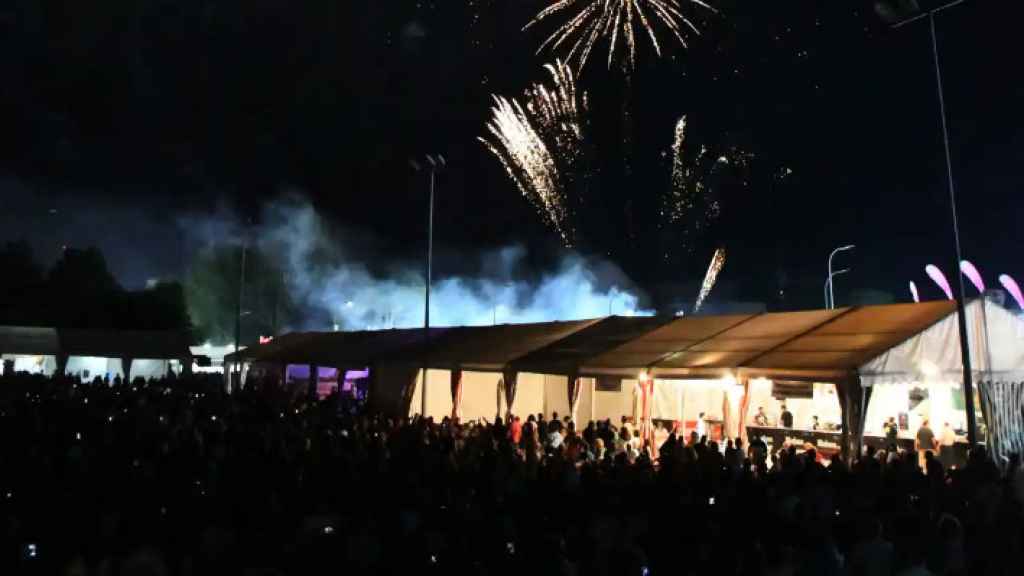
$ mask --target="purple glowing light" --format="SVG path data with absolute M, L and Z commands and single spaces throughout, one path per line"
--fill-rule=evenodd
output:
M 912 281 L 910 281 L 909 284 L 910 291 L 912 295 L 914 303 L 919 303 L 920 301 L 919 293 L 916 284 Z
M 961 271 L 973 284 L 980 294 L 984 294 L 985 290 L 985 286 L 982 278 L 976 267 L 970 262 L 964 259 L 960 264 Z
M 1018 283 L 1011 277 L 1008 275 L 1004 274 L 999 277 L 999 281 L 1004 288 L 1008 291 L 1022 310 L 1024 310 L 1024 296 Z
M 948 281 L 940 269 L 934 265 L 928 264 L 925 269 L 927 274 L 944 292 L 948 299 L 952 300 L 953 298 L 952 290 Z

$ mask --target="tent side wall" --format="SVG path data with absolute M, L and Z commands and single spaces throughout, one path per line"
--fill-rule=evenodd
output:
M 375 412 L 394 417 L 404 417 L 410 414 L 410 410 L 419 412 L 419 398 L 409 387 L 419 389 L 419 368 L 414 366 L 400 365 L 382 365 L 370 367 L 370 384 L 368 394 L 368 407 Z
M 489 422 L 493 422 L 500 409 L 504 407 L 504 400 L 498 397 L 501 374 L 484 372 L 464 371 L 462 377 L 462 397 L 460 409 L 460 418 L 465 421 L 485 419 Z M 449 380 L 445 379 L 445 388 L 450 392 Z M 445 371 L 446 375 L 450 380 L 450 372 Z
M 622 379 L 620 387 L 616 390 L 600 390 L 594 393 L 594 419 L 599 420 L 611 420 L 614 425 L 618 426 L 622 416 L 634 417 L 636 409 L 635 392 L 638 380 Z
M 568 397 L 567 386 L 568 381 L 567 376 L 544 374 L 544 413 L 549 419 L 554 413 L 558 414 L 560 420 L 570 413 L 570 409 Z
M 519 416 L 525 421 L 530 414 L 537 414 L 545 411 L 545 375 L 533 373 L 519 373 L 517 377 L 517 387 L 515 399 L 511 411 L 513 415 Z

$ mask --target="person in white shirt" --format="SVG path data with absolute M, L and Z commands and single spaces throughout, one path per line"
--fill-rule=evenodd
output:
M 696 424 L 696 431 L 699 438 L 706 436 L 706 430 L 705 413 L 701 412 L 698 417 Z
M 954 447 L 956 442 L 956 435 L 948 422 L 946 422 L 943 429 L 940 440 L 939 459 L 943 466 L 947 468 L 951 467 L 955 465 Z
M 754 421 L 757 426 L 764 427 L 768 426 L 768 419 L 763 407 L 758 407 L 758 411 L 754 418 Z
M 555 449 L 560 448 L 563 442 L 564 438 L 561 430 L 555 430 L 550 433 L 548 439 L 548 443 L 550 447 Z

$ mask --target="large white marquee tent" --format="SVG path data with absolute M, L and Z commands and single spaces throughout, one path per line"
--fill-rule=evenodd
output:
M 274 346 L 249 348 L 238 359 L 266 363 L 302 363 L 348 369 L 371 368 L 370 401 L 374 408 L 397 416 L 424 413 L 437 419 L 452 415 L 467 420 L 540 413 L 571 415 L 580 427 L 593 419 L 631 417 L 641 422 L 656 420 L 691 422 L 697 409 L 720 423 L 722 434 L 744 436 L 756 406 L 777 406 L 779 398 L 793 398 L 789 405 L 814 406 L 814 415 L 835 421 L 841 449 L 858 449 L 863 430 L 873 431 L 892 398 L 911 387 L 934 390 L 933 401 L 906 407 L 921 419 L 929 413 L 950 417 L 956 403 L 948 400 L 959 386 L 959 345 L 953 301 L 792 312 L 718 316 L 625 318 L 611 317 L 580 321 L 420 330 L 416 329 L 293 335 Z M 976 300 L 967 306 L 973 363 L 993 447 L 998 455 L 1020 447 L 1021 375 L 1024 371 L 1024 330 L 1020 319 L 995 303 Z M 811 407 L 802 410 L 796 418 L 810 418 Z

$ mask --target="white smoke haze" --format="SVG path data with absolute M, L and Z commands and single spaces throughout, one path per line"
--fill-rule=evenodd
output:
M 382 261 L 364 233 L 340 229 L 321 217 L 309 203 L 294 196 L 265 206 L 261 223 L 248 229 L 246 234 L 263 253 L 275 256 L 284 270 L 290 299 L 303 311 L 300 325 L 288 327 L 294 330 L 353 330 L 420 327 L 424 322 L 424 287 L 425 265 L 423 261 Z M 552 270 L 531 274 L 525 269 L 526 250 L 518 245 L 495 251 L 457 254 L 462 262 L 477 263 L 477 273 L 454 275 L 439 268 L 436 258 L 431 292 L 430 321 L 432 326 L 482 325 L 582 319 L 609 315 L 652 315 L 653 311 L 640 309 L 644 298 L 614 263 L 589 259 L 570 252 Z M 181 224 L 203 244 L 240 242 L 243 228 L 237 220 L 222 218 L 191 219 Z

